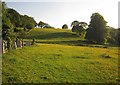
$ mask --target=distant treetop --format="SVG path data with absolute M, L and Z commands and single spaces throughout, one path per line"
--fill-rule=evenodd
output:
M 65 23 L 62 27 L 62 29 L 68 29 L 68 25 L 66 24 Z

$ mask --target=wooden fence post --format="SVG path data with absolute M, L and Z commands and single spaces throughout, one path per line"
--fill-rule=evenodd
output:
M 5 42 L 3 40 L 2 45 L 2 53 L 5 53 Z
M 17 45 L 15 40 L 14 44 L 14 48 L 17 49 Z

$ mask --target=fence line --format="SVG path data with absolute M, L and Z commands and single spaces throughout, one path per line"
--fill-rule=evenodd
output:
M 30 46 L 34 44 L 35 40 L 33 39 L 32 41 L 28 40 L 30 41 L 26 40 L 21 40 L 17 38 L 16 37 L 16 41 L 15 41 L 10 45 L 12 46 L 11 49 L 15 49 L 24 47 L 25 46 Z M 8 46 L 8 41 L 3 40 L 2 43 L 2 53 L 4 53 L 8 52 L 9 48 L 8 50 L 9 47 Z

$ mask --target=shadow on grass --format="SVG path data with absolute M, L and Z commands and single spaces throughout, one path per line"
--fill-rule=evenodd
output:
M 56 38 L 54 39 L 59 38 L 78 38 L 79 36 L 73 33 L 63 32 L 59 32 L 57 33 L 51 33 L 39 35 L 33 35 L 25 37 L 30 39 L 31 38 L 42 39 L 46 39 L 44 40 L 48 39 L 52 39 Z
M 70 45 L 79 46 L 81 44 L 86 44 L 88 43 L 84 40 L 71 40 L 67 41 L 35 41 L 38 43 L 51 44 L 57 44 L 66 45 Z
M 115 45 L 103 44 L 98 44 L 89 42 L 85 40 L 66 40 L 58 41 L 54 41 L 50 40 L 52 41 L 48 40 L 50 41 L 44 40 L 46 41 L 38 41 L 40 40 L 36 41 L 36 43 L 49 44 L 58 44 L 63 45 L 76 46 L 83 46 L 90 47 L 94 48 L 93 47 L 98 48 L 102 48 L 115 47 L 119 47 Z

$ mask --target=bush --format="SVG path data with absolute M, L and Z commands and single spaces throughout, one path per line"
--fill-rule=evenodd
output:
M 35 27 L 34 24 L 27 24 L 25 27 L 29 30 L 30 30 Z

